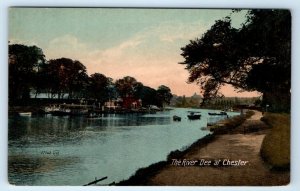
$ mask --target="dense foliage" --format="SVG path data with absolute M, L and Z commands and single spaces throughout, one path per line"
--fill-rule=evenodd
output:
M 28 46 L 16 44 L 9 46 L 9 95 L 12 100 L 19 99 L 28 99 L 30 96 L 30 88 L 35 86 L 37 90 L 40 85 L 37 78 L 41 77 L 39 74 L 39 68 L 45 64 L 45 57 L 42 50 L 35 46 Z
M 230 17 L 226 17 L 225 19 L 216 21 L 214 25 L 200 38 L 191 40 L 189 44 L 182 48 L 182 55 L 185 60 L 181 64 L 185 65 L 190 74 L 188 81 L 198 83 L 203 92 L 204 102 L 213 97 L 222 97 L 219 91 L 223 84 L 229 84 L 237 88 L 244 90 L 251 91 L 255 90 L 263 93 L 263 101 L 265 105 L 270 105 L 273 110 L 282 110 L 289 111 L 290 105 L 291 73 L 291 16 L 289 10 L 251 10 L 247 12 L 247 17 L 241 28 L 237 29 L 232 26 Z

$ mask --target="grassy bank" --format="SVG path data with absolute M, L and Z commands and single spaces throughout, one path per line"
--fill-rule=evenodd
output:
M 221 121 L 215 125 L 211 127 L 210 128 L 211 131 L 215 133 L 213 134 L 222 134 L 229 133 L 235 129 L 235 128 L 239 126 L 247 119 L 251 117 L 254 113 L 254 112 L 250 110 L 246 114 L 242 115 L 235 116 L 231 118 Z
M 266 113 L 262 120 L 271 127 L 271 131 L 267 134 L 263 141 L 261 149 L 261 155 L 264 160 L 269 164 L 270 164 L 272 169 L 281 170 L 288 170 L 290 166 L 290 114 L 282 114 Z

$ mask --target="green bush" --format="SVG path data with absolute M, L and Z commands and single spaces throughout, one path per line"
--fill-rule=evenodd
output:
M 272 169 L 283 170 L 288 170 L 290 166 L 290 115 L 286 114 L 282 114 L 266 113 L 262 119 L 265 123 L 271 126 L 271 130 L 265 137 L 262 144 L 261 149 L 261 155 L 264 160 L 269 164 L 270 164 Z

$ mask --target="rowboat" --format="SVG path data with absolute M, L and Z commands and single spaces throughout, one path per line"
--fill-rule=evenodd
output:
M 173 121 L 181 121 L 181 117 L 174 115 L 173 117 Z
M 199 112 L 190 112 L 189 116 L 188 114 L 187 116 L 189 120 L 195 120 L 200 119 L 201 115 L 202 114 L 195 114 L 197 113 L 201 113 Z
M 215 115 L 227 115 L 227 113 L 223 111 L 219 113 L 210 113 L 210 112 L 207 114 L 212 116 Z
M 31 117 L 32 113 L 33 112 L 19 112 L 19 116 L 24 117 Z

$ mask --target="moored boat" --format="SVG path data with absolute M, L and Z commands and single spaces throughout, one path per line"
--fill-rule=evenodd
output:
M 84 105 L 66 104 L 59 104 L 57 105 L 51 105 L 44 108 L 44 112 L 52 114 L 54 116 L 62 116 L 71 115 L 78 116 L 87 115 L 91 106 Z
M 213 115 L 228 115 L 226 112 L 222 111 L 219 113 L 212 113 L 210 112 L 207 114 L 212 116 Z
M 32 113 L 33 112 L 19 112 L 19 116 L 24 117 L 31 117 Z
M 201 118 L 201 114 L 195 114 L 200 112 L 190 112 L 189 116 L 188 114 L 187 116 L 189 120 L 196 120 Z
M 173 121 L 181 121 L 181 117 L 174 115 L 173 117 Z

